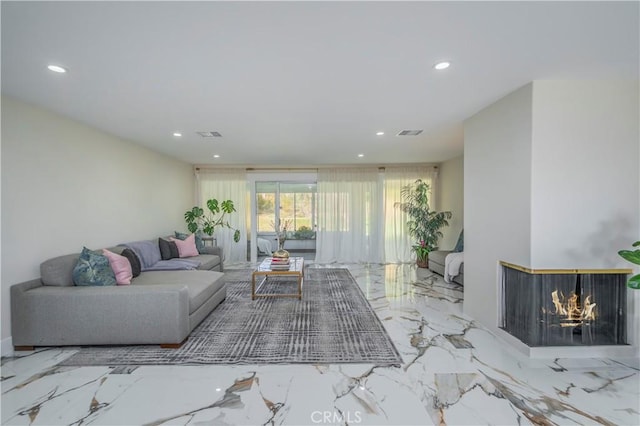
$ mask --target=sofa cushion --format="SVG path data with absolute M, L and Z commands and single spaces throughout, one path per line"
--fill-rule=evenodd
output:
M 125 248 L 121 254 L 128 259 L 131 265 L 132 271 L 132 277 L 134 278 L 140 275 L 141 271 L 141 266 L 140 261 L 138 257 L 131 249 Z
M 433 251 L 429 253 L 428 258 L 429 262 L 434 262 L 443 265 L 445 264 L 445 259 L 447 255 L 451 253 L 451 251 L 443 251 L 437 250 L 439 251 Z
M 222 272 L 194 270 L 196 271 L 146 271 L 132 281 L 132 285 L 164 285 L 187 286 L 189 295 L 189 314 L 195 311 L 215 293 L 225 286 L 224 275 Z
M 77 263 L 73 270 L 73 282 L 78 286 L 109 286 L 116 285 L 116 278 L 114 272 L 111 268 L 109 261 L 106 256 L 92 251 L 84 246 Z
M 118 246 L 104 248 L 107 250 L 113 253 L 120 255 L 122 255 L 122 252 L 127 248 L 125 247 L 120 245 Z
M 159 247 L 161 254 L 161 260 L 168 260 L 179 257 L 179 252 L 177 246 L 175 242 L 166 240 L 160 237 L 158 240 Z
M 79 254 L 75 253 L 56 257 L 47 260 L 41 263 L 40 268 L 41 280 L 43 285 L 52 286 L 73 286 L 73 270 L 79 259 Z
M 211 270 L 218 267 L 220 264 L 220 256 L 216 255 L 202 254 L 197 256 L 188 258 L 188 260 L 192 260 L 200 262 L 198 269 L 201 270 Z

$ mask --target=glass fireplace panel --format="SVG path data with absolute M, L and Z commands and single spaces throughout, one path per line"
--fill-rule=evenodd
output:
M 502 285 L 503 299 L 501 328 L 513 335 L 530 346 L 618 345 L 626 343 L 626 324 L 625 320 L 626 296 L 626 274 L 587 274 L 579 273 L 557 274 L 532 274 L 508 267 L 503 265 L 503 280 Z

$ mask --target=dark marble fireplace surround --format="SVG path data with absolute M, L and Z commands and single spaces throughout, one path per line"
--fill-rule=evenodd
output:
M 626 311 L 627 301 L 627 291 L 626 282 L 629 271 L 623 270 L 534 270 L 501 261 L 502 277 L 502 295 L 500 327 L 530 347 L 561 346 L 627 345 Z

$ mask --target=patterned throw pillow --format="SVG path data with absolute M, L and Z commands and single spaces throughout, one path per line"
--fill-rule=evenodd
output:
M 127 248 L 122 251 L 121 255 L 128 259 L 131 265 L 133 278 L 139 276 L 141 272 L 141 264 L 139 259 L 137 255 L 133 251 Z
M 453 252 L 463 252 L 464 250 L 464 243 L 463 230 L 462 230 L 459 236 L 458 240 L 454 249 Z
M 195 234 L 195 244 L 197 249 L 199 253 L 202 253 L 205 246 L 201 235 L 197 234 Z M 184 240 L 192 234 L 183 233 L 181 232 L 175 231 L 175 237 L 180 240 Z
M 79 259 L 73 270 L 73 281 L 76 286 L 111 286 L 116 285 L 116 278 L 107 258 L 103 255 L 92 251 L 84 246 Z

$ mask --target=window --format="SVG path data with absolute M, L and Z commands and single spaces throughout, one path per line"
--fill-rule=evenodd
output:
M 258 182 L 256 185 L 256 189 L 257 223 L 257 229 L 258 233 L 265 233 L 274 232 L 273 224 L 274 224 L 276 220 L 275 211 L 276 205 L 277 183 L 269 182 Z
M 288 220 L 290 224 L 288 229 L 291 238 L 311 238 L 315 236 L 316 216 L 316 183 L 256 182 L 257 230 L 258 234 L 274 233 L 274 225 L 279 220 L 283 223 Z

